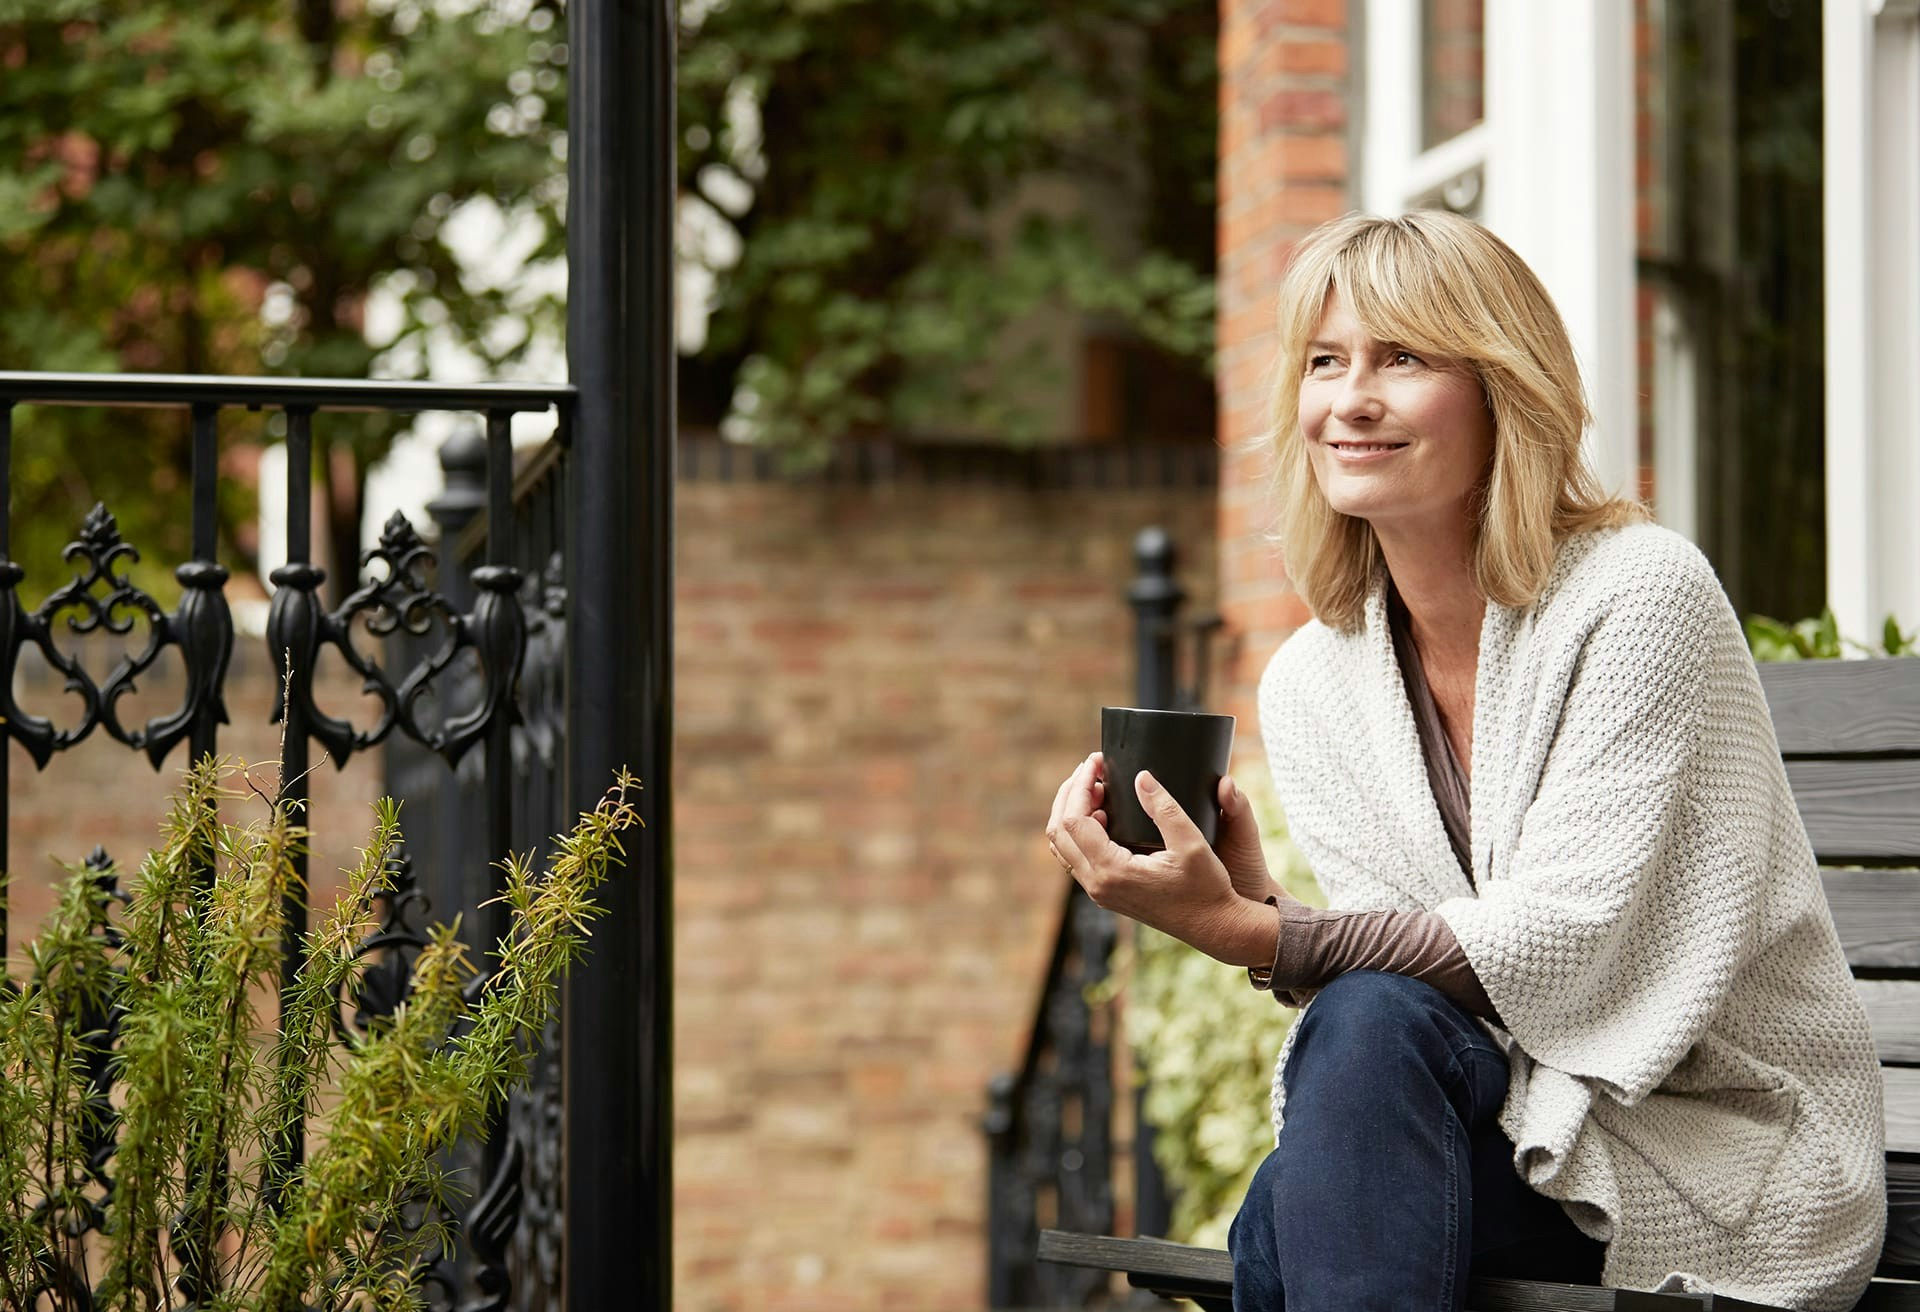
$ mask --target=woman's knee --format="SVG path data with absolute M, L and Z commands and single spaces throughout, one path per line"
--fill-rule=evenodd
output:
M 1357 971 L 1339 976 L 1321 991 L 1301 1018 L 1286 1076 L 1290 1102 L 1297 1090 L 1327 1081 L 1350 1096 L 1358 1095 L 1391 1072 L 1428 1070 L 1439 1078 L 1461 1048 L 1487 1040 L 1471 1020 L 1431 986 L 1408 977 L 1375 971 Z
M 1449 1025 L 1451 1005 L 1434 987 L 1404 975 L 1365 970 L 1341 974 L 1323 988 L 1301 1018 L 1302 1031 L 1297 1043 L 1306 1042 L 1318 1032 L 1335 1035 L 1366 1050 L 1376 1051 Z

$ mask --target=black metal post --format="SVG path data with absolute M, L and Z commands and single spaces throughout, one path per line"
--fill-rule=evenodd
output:
M 472 612 L 475 590 L 467 570 L 462 567 L 456 551 L 464 531 L 487 507 L 487 449 L 484 435 L 478 424 L 463 416 L 458 427 L 442 444 L 438 454 L 444 481 L 443 491 L 426 506 L 437 527 L 438 588 L 456 614 Z M 438 919 L 449 922 L 458 914 L 466 925 L 476 923 L 471 913 L 477 903 L 474 867 L 475 846 L 461 802 L 463 786 L 457 772 L 443 784 L 431 786 L 439 800 L 426 814 L 434 833 L 425 833 L 418 822 L 410 832 L 409 848 L 417 853 L 431 853 L 434 859 L 415 862 L 414 869 Z M 448 715 L 468 708 L 449 700 L 446 708 Z M 427 769 L 439 770 L 441 762 L 430 761 Z
M 569 979 L 565 1004 L 564 1299 L 569 1312 L 600 1312 L 615 1307 L 658 1312 L 671 1308 L 671 980 L 671 653 L 675 401 L 671 278 L 675 189 L 674 52 L 676 25 L 673 0 L 576 0 L 567 7 L 570 52 L 568 357 L 578 401 L 573 421 L 566 550 L 568 598 L 566 798 L 574 811 L 593 805 L 623 765 L 641 778 L 644 830 L 629 842 L 629 866 L 607 886 L 590 958 Z
M 0 397 L 0 606 L 7 608 L 3 618 L 7 631 L 5 661 L 0 666 L 0 676 L 12 680 L 14 663 L 12 631 L 17 622 L 19 606 L 15 590 L 23 572 L 10 559 L 11 446 L 12 435 L 13 401 Z M 0 871 L 11 873 L 10 852 L 10 797 L 11 733 L 0 726 Z M 4 963 L 8 954 L 8 899 L 0 896 L 0 979 L 5 977 Z
M 1015 1099 L 1018 1082 L 1011 1072 L 994 1075 L 988 1090 L 989 1105 L 982 1124 L 988 1143 L 988 1249 L 987 1308 L 995 1309 L 1015 1307 L 1019 1267 L 1007 1258 L 1022 1245 L 1031 1226 L 1014 1201 L 1022 1184 L 1015 1159 Z
M 508 412 L 489 412 L 486 423 L 487 512 L 485 558 L 487 565 L 511 570 L 513 538 L 511 416 Z M 488 869 L 508 855 L 512 845 L 513 782 L 511 760 L 512 713 L 495 714 L 488 727 L 485 744 L 486 829 Z M 490 952 L 507 932 L 511 922 L 510 908 L 498 900 L 498 888 L 489 890 L 482 909 L 482 950 Z M 517 591 L 509 587 L 502 605 L 518 609 Z M 492 678 L 510 678 L 517 673 L 518 651 L 513 671 L 489 670 Z M 483 659 L 497 659 L 496 651 L 488 651 Z M 517 570 L 508 581 L 517 585 Z M 509 694 L 517 698 L 518 688 L 512 688 Z M 524 636 L 517 645 L 524 650 Z
M 268 626 L 271 657 L 283 682 L 279 802 L 295 814 L 297 824 L 308 824 L 310 745 L 304 688 L 312 683 L 314 658 L 318 652 L 319 590 L 325 572 L 311 565 L 312 409 L 292 406 L 286 409 L 287 429 L 286 454 L 286 563 L 270 576 L 275 585 Z M 292 853 L 293 886 L 285 898 L 286 925 L 281 965 L 282 997 L 291 996 L 304 961 L 308 917 L 306 897 L 307 855 L 302 843 Z M 296 1121 L 282 1147 L 269 1192 L 276 1194 L 281 1181 L 304 1160 L 304 1124 Z
M 1136 621 L 1136 706 L 1146 709 L 1171 709 L 1175 705 L 1178 685 L 1176 615 L 1186 595 L 1173 576 L 1175 553 L 1171 537 L 1159 526 L 1143 529 L 1135 538 L 1136 578 L 1128 590 Z M 1163 1177 L 1153 1154 L 1155 1131 L 1145 1116 L 1145 1085 L 1135 1094 L 1134 1119 L 1135 1233 L 1163 1237 L 1171 1220 L 1171 1205 Z
M 1186 595 L 1173 576 L 1175 549 L 1168 532 L 1156 526 L 1143 529 L 1136 536 L 1134 544 L 1136 576 L 1127 593 L 1136 617 L 1136 705 L 1145 709 L 1168 709 L 1174 706 L 1177 684 L 1177 653 L 1175 617 Z
M 219 477 L 217 443 L 218 406 L 204 403 L 192 406 L 192 562 L 176 572 L 186 588 L 199 588 L 211 599 L 206 604 L 218 608 L 218 617 L 208 635 L 219 647 L 190 654 L 189 663 L 213 663 L 208 673 L 212 696 L 203 699 L 188 736 L 190 766 L 216 753 L 225 671 L 233 634 L 223 591 L 228 572 L 217 563 L 217 498 Z

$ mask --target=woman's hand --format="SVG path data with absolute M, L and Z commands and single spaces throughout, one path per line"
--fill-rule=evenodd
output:
M 1047 831 L 1051 851 L 1097 905 L 1159 929 L 1230 965 L 1267 965 L 1272 959 L 1277 931 L 1277 912 L 1236 892 L 1232 877 L 1179 804 L 1144 771 L 1136 780 L 1138 797 L 1168 846 L 1163 852 L 1137 855 L 1114 843 L 1105 831 L 1103 760 L 1097 753 L 1084 760 L 1057 792 Z

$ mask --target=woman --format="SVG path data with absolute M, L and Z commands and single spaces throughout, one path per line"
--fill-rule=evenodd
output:
M 1225 780 L 1217 855 L 1147 772 L 1130 782 L 1160 826 L 1168 851 L 1135 857 L 1104 834 L 1104 764 L 1092 756 L 1061 786 L 1047 830 L 1055 855 L 1099 904 L 1176 935 L 1292 1001 L 1312 998 L 1279 1057 L 1272 1096 L 1277 1146 L 1257 1174 L 1231 1234 L 1238 1310 L 1461 1308 L 1467 1273 L 1719 1292 L 1796 1309 L 1847 1308 L 1871 1275 L 1885 1226 L 1879 1071 L 1736 617 L 1701 553 L 1596 487 L 1579 454 L 1587 414 L 1567 332 L 1540 282 L 1496 236 L 1452 214 L 1422 213 L 1392 220 L 1350 217 L 1322 227 L 1297 250 L 1280 290 L 1274 437 L 1288 574 L 1316 616 L 1276 653 L 1259 687 L 1261 725 L 1289 828 L 1335 908 L 1321 913 L 1284 897 L 1267 873 L 1246 799 Z

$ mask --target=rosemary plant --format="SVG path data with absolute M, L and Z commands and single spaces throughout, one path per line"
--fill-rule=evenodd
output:
M 600 804 L 557 841 L 543 871 L 514 856 L 501 863 L 512 929 L 478 970 L 451 925 L 436 928 L 414 962 L 408 995 L 391 1017 L 358 1034 L 337 1023 L 360 973 L 379 898 L 389 894 L 400 833 L 396 803 L 379 802 L 371 835 L 334 906 L 302 940 L 298 975 L 282 989 L 281 956 L 290 945 L 286 908 L 305 831 L 284 803 L 247 825 L 222 821 L 219 806 L 240 799 L 211 760 L 190 769 L 153 850 L 124 896 L 98 871 L 76 867 L 0 1000 L 0 1309 L 293 1312 L 305 1308 L 415 1308 L 422 1263 L 441 1249 L 452 1192 L 439 1150 L 486 1127 L 519 1079 L 598 911 L 593 892 L 622 857 L 621 834 L 637 823 L 637 781 L 623 772 Z M 307 1149 L 297 1165 L 289 1147 L 304 1124 Z

